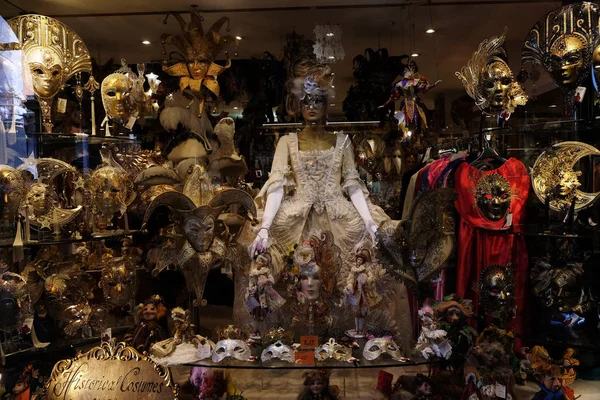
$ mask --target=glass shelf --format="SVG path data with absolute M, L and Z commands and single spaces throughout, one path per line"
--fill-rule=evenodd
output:
M 47 235 L 50 237 L 40 240 L 32 240 L 23 243 L 23 247 L 34 247 L 54 245 L 67 244 L 85 242 L 116 239 L 134 235 L 141 234 L 142 232 L 138 230 L 131 230 L 127 231 L 119 231 L 113 234 L 98 236 L 91 235 L 80 238 L 68 238 L 62 237 L 56 238 L 52 238 L 51 234 Z M 6 239 L 0 239 L 0 248 L 13 246 L 14 238 L 8 238 Z
M 93 136 L 82 133 L 31 133 L 26 135 L 26 140 L 36 141 L 40 143 L 47 144 L 64 142 L 73 143 L 86 143 L 92 145 L 100 145 L 106 143 L 132 143 L 138 141 L 134 134 L 114 136 Z

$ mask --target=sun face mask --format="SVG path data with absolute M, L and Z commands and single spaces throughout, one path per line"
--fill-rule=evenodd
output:
M 261 361 L 267 361 L 273 359 L 278 359 L 289 362 L 294 362 L 294 350 L 280 341 L 278 341 L 264 349 L 261 355 Z
M 330 338 L 326 343 L 322 345 L 315 349 L 315 358 L 319 361 L 324 361 L 328 359 L 333 358 L 339 361 L 344 361 L 351 362 L 355 360 L 352 356 L 352 349 L 348 347 L 341 345 L 336 342 L 334 338 Z
M 399 346 L 390 338 L 374 338 L 367 342 L 363 349 L 363 354 L 364 358 L 370 361 L 374 360 L 378 358 L 382 355 L 386 353 L 390 355 L 392 359 L 399 361 L 404 361 L 406 360 L 401 354 Z
M 233 339 L 226 339 L 220 341 L 216 344 L 215 349 L 212 355 L 212 361 L 216 362 L 220 362 L 228 357 L 232 357 L 241 361 L 252 361 L 251 357 L 251 351 L 247 344 L 243 340 Z

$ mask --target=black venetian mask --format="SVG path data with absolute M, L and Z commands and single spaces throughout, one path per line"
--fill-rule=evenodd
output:
M 510 207 L 512 197 L 510 185 L 504 177 L 498 174 L 490 174 L 482 177 L 478 182 L 476 188 L 476 200 L 477 206 L 485 218 L 491 221 L 498 221 L 505 217 Z

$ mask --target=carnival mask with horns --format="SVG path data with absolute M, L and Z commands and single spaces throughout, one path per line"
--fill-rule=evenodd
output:
M 226 259 L 230 250 L 227 246 L 231 240 L 227 226 L 219 221 L 219 216 L 225 211 L 228 206 L 236 204 L 242 205 L 244 210 L 249 213 L 246 217 L 252 220 L 256 215 L 256 209 L 252 197 L 246 192 L 236 189 L 229 189 L 219 193 L 212 199 L 208 205 L 197 207 L 189 197 L 179 192 L 166 192 L 156 197 L 149 205 L 144 216 L 142 230 L 145 230 L 149 219 L 157 207 L 167 206 L 177 217 L 184 241 L 174 254 L 173 248 L 165 249 L 159 256 L 159 260 L 153 274 L 157 274 L 170 265 L 175 265 L 182 268 L 189 288 L 195 291 L 197 300 L 193 304 L 197 305 L 201 301 L 208 272 L 216 261 Z M 197 255 L 198 267 L 191 267 L 185 265 Z
M 205 34 L 202 25 L 203 17 L 195 10 L 191 10 L 191 21 L 187 23 L 179 13 L 169 13 L 178 21 L 182 31 L 181 35 L 162 34 L 161 41 L 166 59 L 163 62 L 163 70 L 170 75 L 180 77 L 180 89 L 183 91 L 189 88 L 195 96 L 199 95 L 202 87 L 206 88 L 218 98 L 220 93 L 220 89 L 217 77 L 230 67 L 231 62 L 228 56 L 225 67 L 214 63 L 215 58 L 227 44 L 232 43 L 237 39 L 231 36 L 221 37 L 219 31 L 225 23 L 229 23 L 229 17 L 223 17 L 216 21 Z M 166 48 L 167 44 L 177 47 L 179 51 L 167 53 Z M 199 114 L 202 114 L 204 104 L 203 96 L 199 96 L 201 103 L 199 107 Z

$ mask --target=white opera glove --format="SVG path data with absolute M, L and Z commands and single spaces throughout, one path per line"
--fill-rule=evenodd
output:
M 282 187 L 273 191 L 267 196 L 267 200 L 264 208 L 261 226 L 250 248 L 250 256 L 254 259 L 259 254 L 267 250 L 269 237 L 269 229 L 279 209 L 284 193 L 283 187 Z
M 373 240 L 375 241 L 376 233 L 378 229 L 378 225 L 374 221 L 369 209 L 365 196 L 362 190 L 359 186 L 355 186 L 349 189 L 349 196 L 354 206 L 358 212 L 362 219 L 365 225 L 367 231 Z

